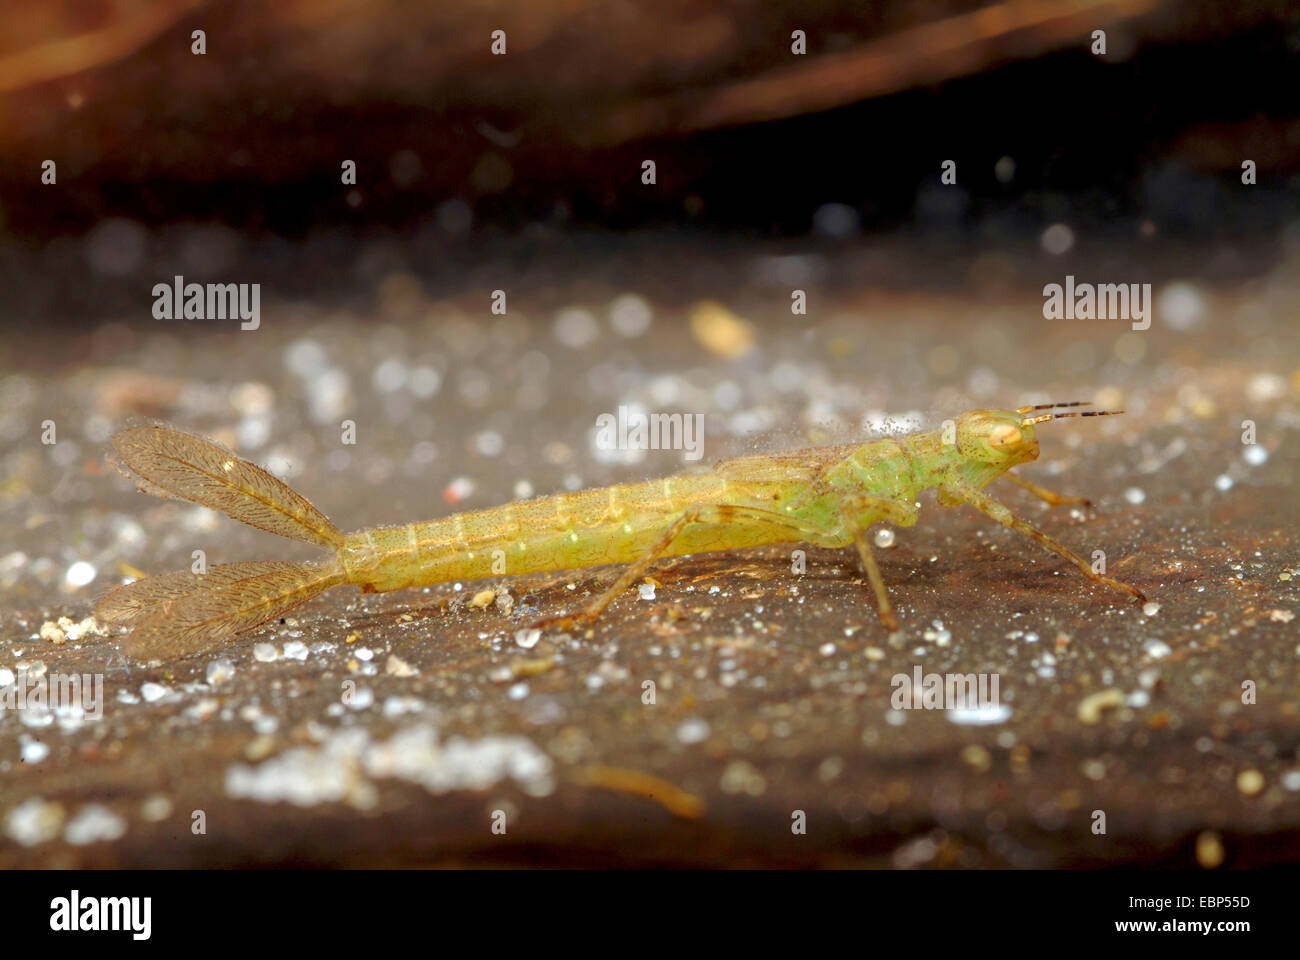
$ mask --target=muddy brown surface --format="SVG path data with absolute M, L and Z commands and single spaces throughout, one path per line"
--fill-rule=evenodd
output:
M 1267 267 L 1229 282 L 1205 280 L 1204 263 L 1158 245 L 1054 258 L 1034 249 L 954 265 L 902 241 L 832 250 L 647 239 L 519 266 L 486 261 L 446 293 L 419 262 L 332 278 L 352 295 L 265 301 L 260 330 L 148 320 L 148 310 L 79 326 L 38 328 L 0 349 L 0 684 L 70 673 L 102 676 L 102 716 L 36 706 L 0 711 L 0 865 L 15 866 L 482 865 L 867 866 L 1250 866 L 1294 861 L 1300 853 L 1300 647 L 1295 477 L 1300 458 L 1300 255 L 1291 247 L 1244 252 Z M 1048 508 L 1004 480 L 989 488 L 1017 513 L 1149 594 L 1148 608 L 1090 584 L 1064 562 L 969 510 L 942 509 L 927 494 L 919 522 L 877 552 L 900 619 L 895 636 L 880 626 L 852 552 L 806 548 L 804 573 L 792 572 L 794 545 L 661 561 L 652 591 L 628 591 L 590 629 L 528 631 L 538 619 L 575 610 L 618 575 L 614 567 L 437 586 L 374 596 L 341 587 L 208 655 L 160 665 L 124 659 L 118 629 L 82 623 L 100 592 L 132 576 L 189 567 L 196 549 L 210 561 L 310 557 L 311 551 L 194 506 L 146 497 L 104 464 L 108 435 L 133 417 L 158 418 L 219 439 L 283 477 L 347 530 L 683 470 L 680 451 L 610 454 L 593 448 L 595 418 L 622 405 L 705 415 L 704 465 L 733 454 L 864 438 L 891 419 L 935 426 L 966 408 L 1081 399 L 1128 411 L 1125 416 L 1042 426 L 1042 459 L 1021 471 L 1049 488 L 1092 497 L 1094 509 Z M 1041 284 L 1120 263 L 1155 284 L 1153 322 L 1043 320 Z M 997 675 L 999 710 L 891 710 L 891 677 L 922 672 Z M 790 315 L 790 289 L 810 290 L 809 315 Z M 488 294 L 509 287 L 508 315 L 490 315 Z M 944 288 L 906 279 L 942 264 Z M 392 263 L 391 254 L 361 249 L 355 261 Z M 341 443 L 342 422 L 355 421 L 356 444 Z

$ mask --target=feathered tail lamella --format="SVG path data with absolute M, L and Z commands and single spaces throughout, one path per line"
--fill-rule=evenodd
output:
M 133 627 L 126 641 L 125 651 L 133 657 L 170 659 L 204 652 L 228 637 L 274 619 L 326 589 L 345 582 L 337 563 L 322 564 L 275 561 L 253 561 L 214 565 L 204 574 L 181 572 L 151 576 L 120 587 L 103 597 L 94 611 L 99 620 Z
M 322 563 L 261 561 L 214 565 L 204 573 L 177 572 L 151 576 L 114 589 L 102 597 L 94 610 L 98 620 L 132 627 L 125 650 L 135 657 L 167 659 L 201 653 L 228 637 L 275 618 L 325 590 L 345 582 L 343 571 L 336 558 Z M 252 526 L 336 552 L 344 536 L 319 510 L 277 478 L 219 446 L 194 435 L 157 425 L 127 429 L 112 438 L 118 467 L 133 477 L 142 491 L 163 497 L 182 499 L 215 509 Z

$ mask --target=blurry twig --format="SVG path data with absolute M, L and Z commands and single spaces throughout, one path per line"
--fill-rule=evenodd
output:
M 812 58 L 796 58 L 796 65 L 764 71 L 761 75 L 713 90 L 700 90 L 637 101 L 619 108 L 594 136 L 606 142 L 621 142 L 661 133 L 681 133 L 778 119 L 825 110 L 927 83 L 933 83 L 974 72 L 1001 61 L 1037 53 L 1088 37 L 1091 31 L 1143 15 L 1163 4 L 1161 0 L 1007 0 L 972 11 L 901 30 L 846 51 Z M 1019 33 L 1021 49 L 1015 54 L 1007 38 Z
M 62 39 L 0 57 L 0 92 L 21 89 L 77 73 L 125 58 L 148 43 L 192 10 L 202 6 L 205 0 L 156 0 L 142 6 L 133 13 L 116 18 L 105 28 Z

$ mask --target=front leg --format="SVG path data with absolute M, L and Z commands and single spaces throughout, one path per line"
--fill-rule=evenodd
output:
M 839 500 L 839 511 L 846 530 L 852 534 L 862 564 L 876 597 L 878 614 L 885 627 L 892 632 L 898 629 L 897 623 L 883 579 L 867 536 L 867 529 L 875 520 L 886 519 L 898 525 L 908 525 L 915 520 L 915 508 L 891 500 L 863 495 L 850 495 Z
M 1086 561 L 1031 524 L 1014 516 L 1008 508 L 983 491 L 961 483 L 951 482 L 943 487 L 950 500 L 968 503 L 1002 525 L 1009 527 L 1034 540 L 1075 565 L 1090 580 L 1128 593 L 1139 601 L 1146 601 L 1145 595 L 1135 587 L 1111 577 L 1094 572 Z
M 1086 498 L 1059 494 L 1045 488 L 1009 470 L 1003 476 L 1052 506 L 1067 505 L 1075 504 L 1090 507 L 1092 502 Z

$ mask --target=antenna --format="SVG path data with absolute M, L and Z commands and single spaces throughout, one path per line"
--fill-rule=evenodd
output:
M 1092 401 L 1074 401 L 1070 402 L 1064 402 L 1040 404 L 1018 408 L 1015 412 L 1023 414 L 1039 410 L 1047 410 L 1062 407 L 1074 407 L 1091 405 Z
M 1093 411 L 1058 413 L 1050 413 L 1022 420 L 1022 425 L 1026 426 L 1053 420 L 1075 417 L 1083 417 L 1117 415 L 1124 414 L 1124 410 L 1108 410 L 1106 411 Z

